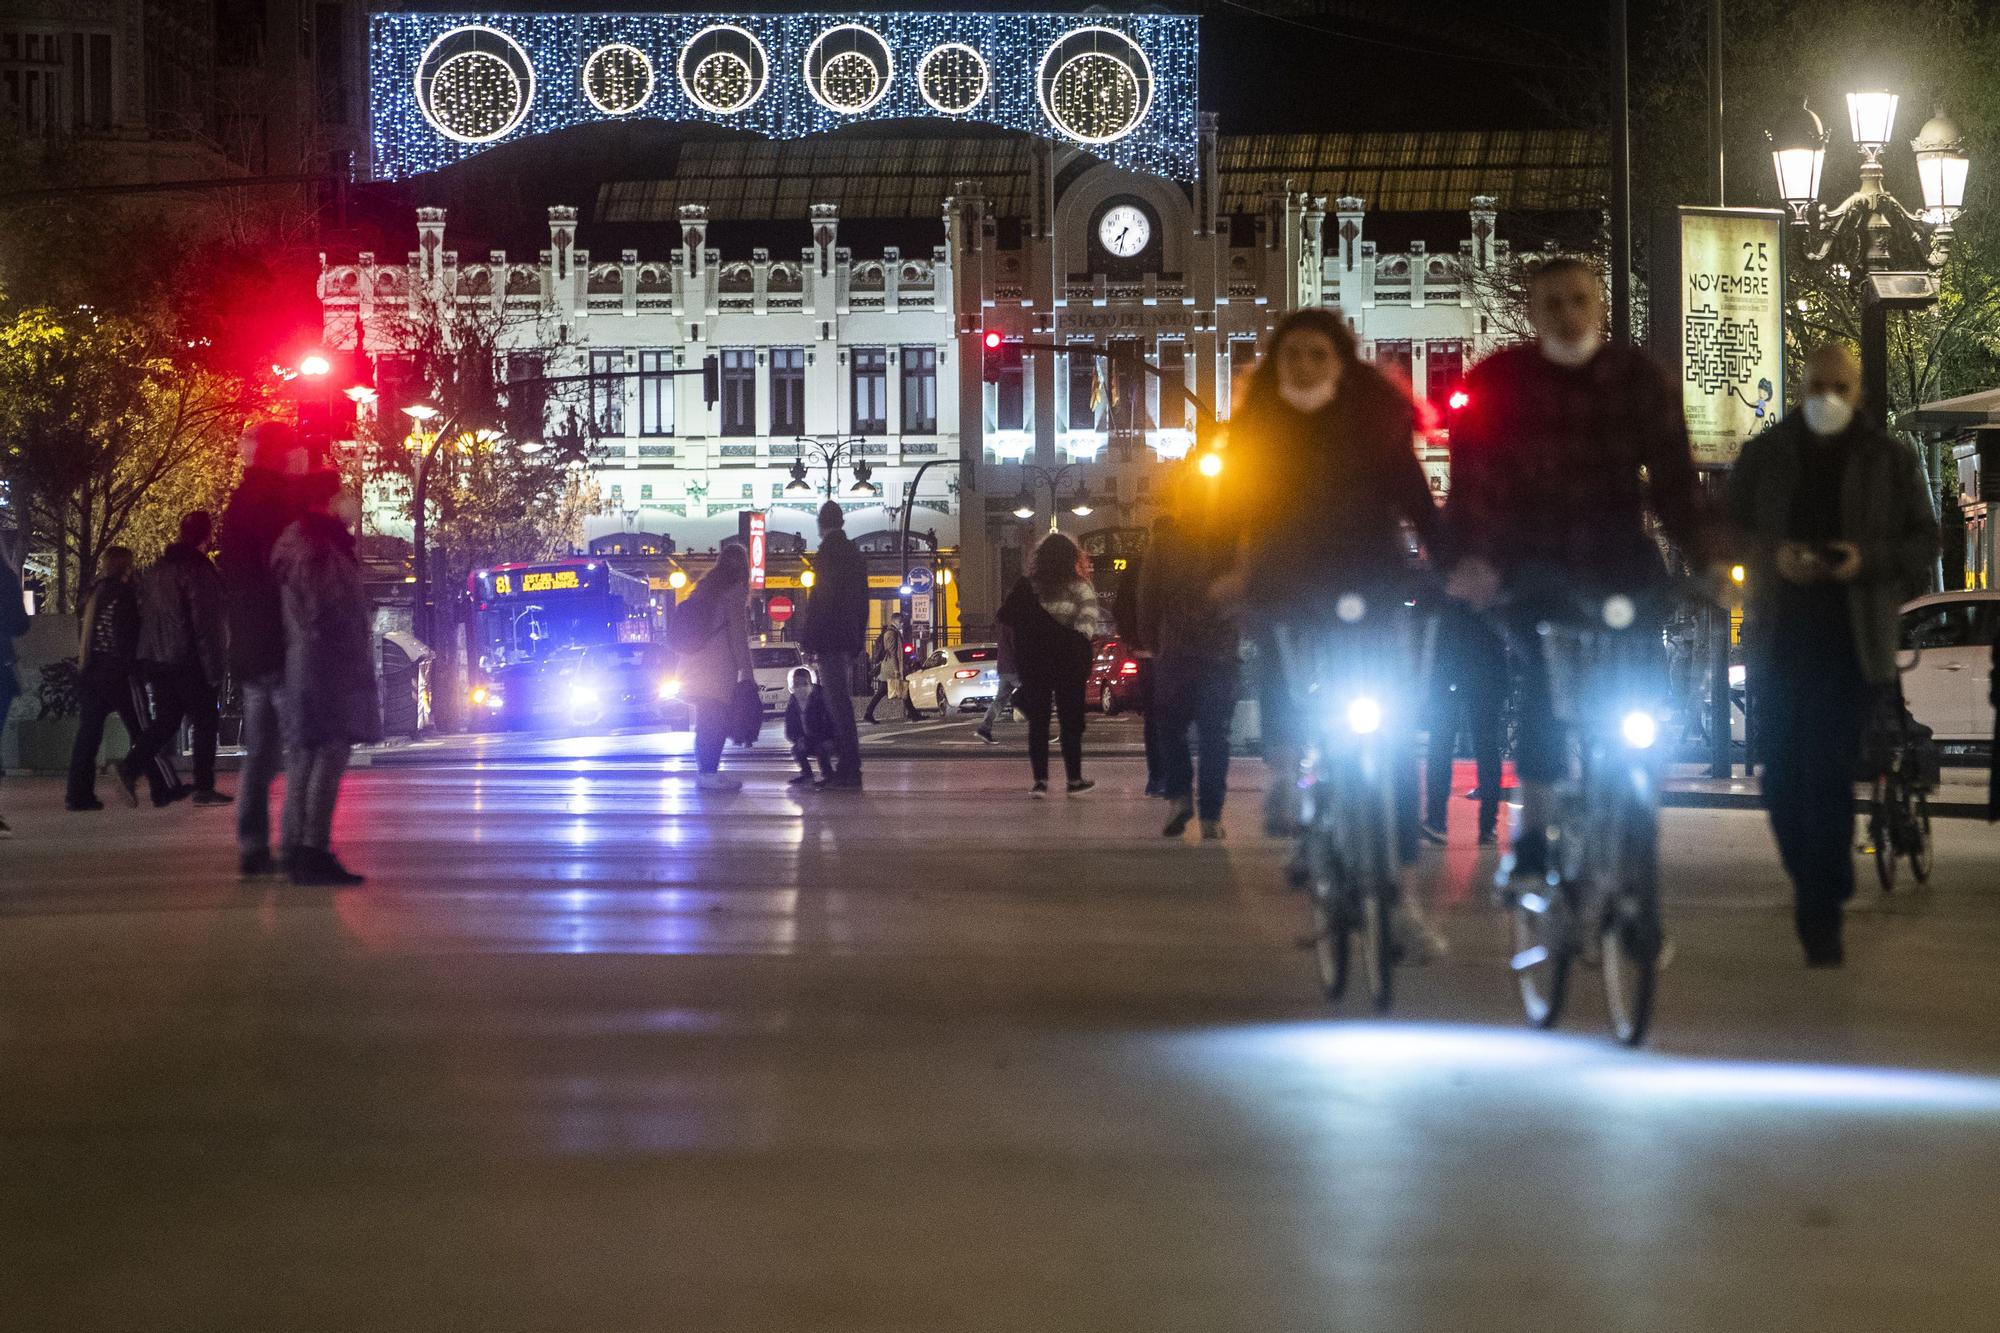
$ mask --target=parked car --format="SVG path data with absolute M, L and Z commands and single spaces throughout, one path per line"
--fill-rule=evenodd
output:
M 1904 696 L 1915 719 L 1932 729 L 1937 740 L 1962 745 L 1976 742 L 1991 746 L 1995 715 L 1988 696 L 1994 640 L 2000 631 L 2000 590 L 1976 590 L 1935 594 L 1913 600 L 1903 607 L 1901 634 Z
M 662 646 L 649 643 L 619 643 L 567 648 L 552 655 L 541 670 L 532 711 L 545 722 L 573 727 L 649 723 L 670 726 L 691 725 L 692 707 L 680 697 L 679 682 L 672 671 L 672 657 Z
M 906 679 L 907 699 L 918 709 L 935 708 L 944 712 L 952 712 L 975 706 L 984 708 L 993 699 L 998 687 L 998 646 L 992 642 L 934 649 Z
M 1139 698 L 1139 678 L 1141 663 L 1133 646 L 1117 638 L 1107 638 L 1096 641 L 1092 669 L 1087 688 L 1087 703 L 1095 706 L 1107 716 L 1136 705 Z
M 763 711 L 767 714 L 783 713 L 787 706 L 791 672 L 805 664 L 802 648 L 794 643 L 753 643 L 750 650 L 754 678 L 758 688 Z

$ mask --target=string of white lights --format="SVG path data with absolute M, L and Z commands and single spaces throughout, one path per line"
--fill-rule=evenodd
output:
M 1191 16 L 1163 14 L 1025 14 L 968 12 L 827 14 L 377 14 L 371 21 L 372 170 L 377 178 L 392 179 L 437 170 L 493 144 L 611 118 L 711 121 L 779 138 L 802 137 L 859 120 L 947 116 L 1079 143 L 1114 164 L 1174 179 L 1193 179 L 1196 157 L 1198 24 Z

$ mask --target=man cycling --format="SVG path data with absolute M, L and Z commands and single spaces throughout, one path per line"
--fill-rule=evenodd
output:
M 1465 383 L 1469 401 L 1453 429 L 1446 523 L 1456 563 L 1447 590 L 1481 610 L 1511 599 L 1508 617 L 1525 630 L 1552 612 L 1519 595 L 1529 583 L 1603 596 L 1657 591 L 1667 579 L 1661 552 L 1645 528 L 1649 509 L 1675 543 L 1687 550 L 1698 531 L 1699 502 L 1691 451 L 1677 393 L 1659 369 L 1639 350 L 1605 344 L 1605 299 L 1597 272 L 1576 258 L 1553 258 L 1530 278 L 1528 315 L 1536 340 L 1497 352 L 1473 370 Z M 1554 786 L 1567 770 L 1563 732 L 1555 720 L 1541 661 L 1524 661 L 1516 762 L 1522 795 L 1520 822 L 1500 876 L 1503 886 L 1517 873 L 1539 878 L 1548 870 L 1547 838 Z

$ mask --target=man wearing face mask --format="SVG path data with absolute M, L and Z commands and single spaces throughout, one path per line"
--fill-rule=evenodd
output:
M 1689 551 L 1699 534 L 1696 477 L 1678 392 L 1644 353 L 1604 341 L 1605 303 L 1599 275 L 1579 259 L 1557 258 L 1545 262 L 1529 281 L 1529 318 L 1536 341 L 1498 351 L 1475 368 L 1464 383 L 1469 400 L 1453 427 L 1446 525 L 1457 560 L 1446 590 L 1480 610 L 1494 608 L 1508 588 L 1555 587 L 1592 596 L 1639 595 L 1663 585 L 1667 570 L 1645 523 L 1649 509 L 1676 545 Z M 1519 823 L 1502 880 L 1545 875 L 1554 786 L 1568 767 L 1563 731 L 1555 722 L 1546 674 L 1532 657 L 1523 660 L 1515 762 L 1523 796 Z M 1509 614 L 1530 628 L 1542 610 L 1522 604 Z
M 1845 346 L 1827 345 L 1808 358 L 1803 408 L 1746 444 L 1730 477 L 1727 502 L 1744 551 L 1748 599 L 1744 633 L 1762 730 L 1764 798 L 1784 865 L 1795 886 L 1795 925 L 1810 967 L 1841 965 L 1841 907 L 1855 890 L 1851 853 L 1854 771 L 1874 701 L 1897 682 L 1898 607 L 1926 588 L 1940 530 L 1916 452 L 1857 414 L 1861 393 L 1859 364 Z

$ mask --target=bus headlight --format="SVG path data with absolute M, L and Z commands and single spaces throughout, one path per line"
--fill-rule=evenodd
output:
M 1378 700 L 1370 696 L 1358 696 L 1348 702 L 1346 713 L 1346 721 L 1349 729 L 1356 735 L 1371 735 L 1377 733 L 1383 725 L 1383 708 Z
M 1626 744 L 1635 749 L 1649 749 L 1656 743 L 1658 731 L 1657 721 L 1651 712 L 1640 710 L 1634 710 L 1625 714 L 1621 722 L 1621 734 Z
M 659 686 L 658 697 L 663 700 L 671 700 L 680 697 L 681 685 L 678 680 L 670 678 L 662 681 Z

